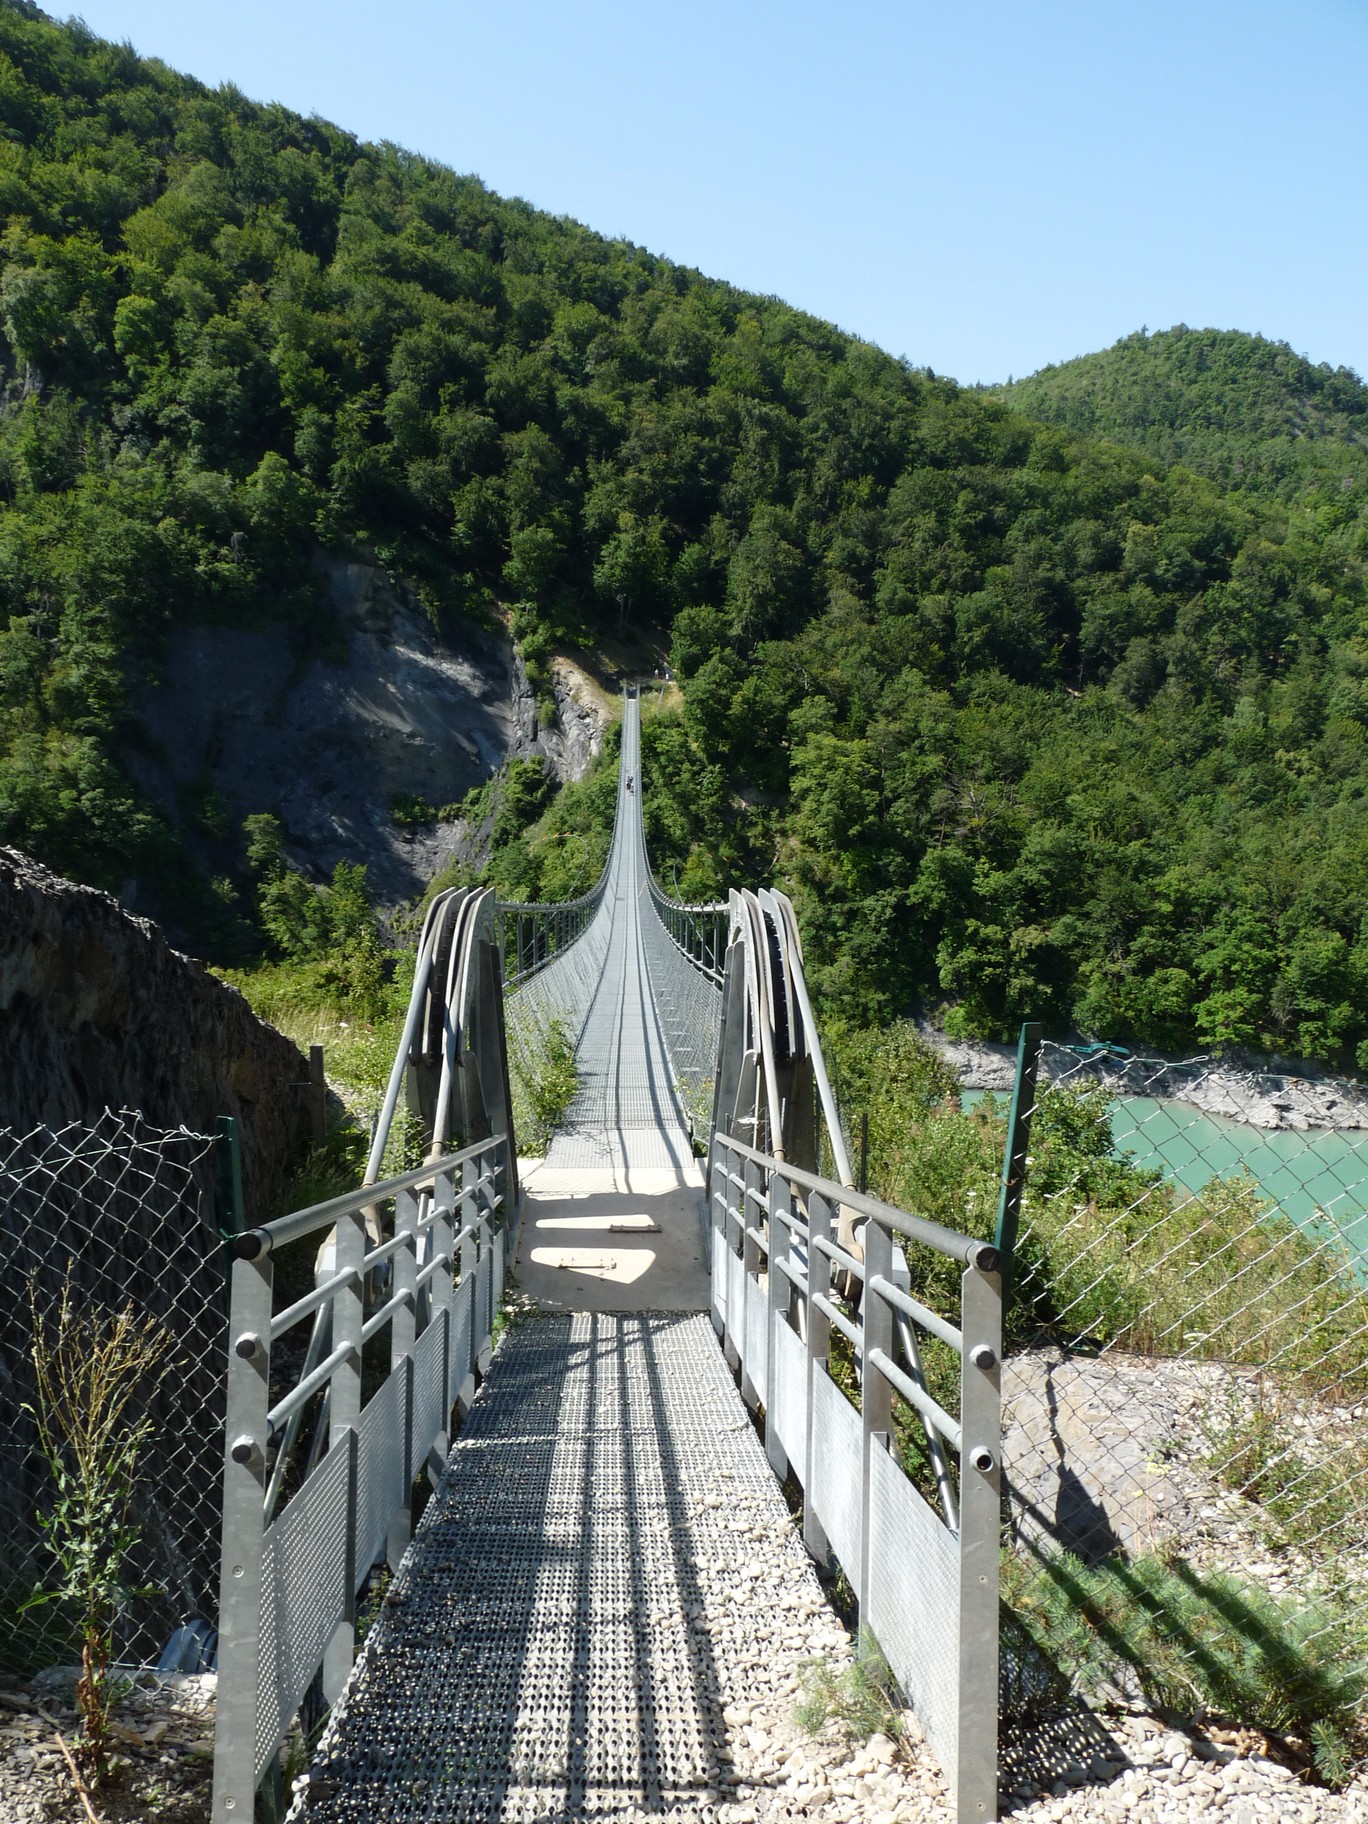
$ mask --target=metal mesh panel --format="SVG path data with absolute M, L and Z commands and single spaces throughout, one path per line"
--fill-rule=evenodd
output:
M 260 1777 L 320 1664 L 326 1643 L 347 1609 L 347 1543 L 349 1450 L 330 1451 L 301 1487 L 295 1498 L 264 1535 L 255 1773 Z
M 474 1334 L 473 1343 L 476 1354 L 483 1347 L 490 1333 L 492 1318 L 490 1299 L 492 1287 L 492 1268 L 489 1253 L 485 1251 L 477 1264 L 474 1280 Z
M 729 1251 L 727 1247 L 723 1231 L 714 1228 L 710 1231 L 711 1245 L 711 1287 L 713 1308 L 719 1321 L 725 1322 L 728 1305 L 728 1284 L 726 1262 Z
M 726 1251 L 725 1269 L 727 1293 L 727 1320 L 738 1347 L 745 1348 L 745 1280 L 744 1265 L 740 1256 L 729 1248 Z
M 404 1498 L 403 1405 L 404 1377 L 392 1375 L 369 1401 L 358 1423 L 357 1575 L 358 1587 L 374 1564 L 384 1556 L 389 1522 Z
M 857 1595 L 861 1552 L 860 1525 L 863 1437 L 860 1417 L 824 1371 L 813 1370 L 811 1385 L 812 1415 L 812 1457 L 808 1497 L 832 1547 Z
M 747 1369 L 761 1404 L 768 1402 L 767 1346 L 768 1310 L 768 1294 L 757 1279 L 746 1273 L 744 1277 L 745 1317 L 745 1353 Z
M 471 1340 L 473 1299 L 473 1281 L 462 1281 L 454 1290 L 450 1314 L 451 1332 L 449 1399 L 454 1402 L 470 1370 L 472 1358 Z
M 871 1459 L 870 1584 L 862 1614 L 953 1782 L 958 1750 L 959 1567 L 957 1541 L 904 1476 L 888 1452 L 875 1449 Z
M 421 1469 L 438 1434 L 446 1430 L 446 1405 L 443 1388 L 446 1323 L 444 1313 L 424 1331 L 415 1347 L 413 1369 L 413 1403 L 411 1437 L 411 1461 L 416 1472 Z
M 779 1312 L 771 1318 L 774 1331 L 774 1358 L 775 1380 L 770 1402 L 780 1442 L 792 1468 L 801 1480 L 806 1474 L 807 1436 L 807 1387 L 808 1365 L 805 1345 Z
M 52 1320 L 48 1335 L 53 1339 L 64 1289 L 76 1322 L 105 1324 L 129 1307 L 171 1340 L 166 1370 L 146 1391 L 145 1412 L 154 1425 L 133 1497 L 132 1516 L 140 1535 L 125 1568 L 129 1597 L 113 1621 L 114 1649 L 120 1660 L 156 1660 L 178 1622 L 216 1616 L 224 1409 L 222 1358 L 226 1308 L 221 1248 L 211 1188 L 214 1138 L 152 1127 L 135 1111 L 105 1112 L 96 1122 L 21 1134 L 0 1128 L 0 1250 L 7 1302 L 0 1347 L 0 1580 L 28 1593 L 57 1569 L 39 1524 L 55 1493 L 50 1469 L 37 1448 L 29 1295 Z M 0 1671 L 28 1672 L 33 1631 L 0 1629 Z
M 651 888 L 649 871 L 644 869 L 640 908 L 642 950 L 673 1076 L 695 1140 L 703 1142 L 710 1126 L 722 1007 L 721 986 L 690 959 L 662 923 L 661 910 L 687 922 L 699 919 L 707 925 L 705 952 L 709 959 L 720 947 L 715 928 L 725 909 L 672 907 Z
M 502 1305 L 503 1299 L 506 1262 L 506 1233 L 501 1230 L 494 1233 L 492 1249 L 492 1314 L 496 1314 Z
M 504 1008 L 510 1082 L 515 1102 L 514 1122 L 520 1139 L 526 1144 L 535 1126 L 532 1110 L 535 1090 L 543 1074 L 553 1033 L 558 1032 L 577 1051 L 602 975 L 612 924 L 612 904 L 603 900 L 603 882 L 599 885 L 594 910 L 578 936 L 556 954 L 537 973 L 505 992 Z M 531 907 L 520 909 L 522 918 L 535 918 L 541 908 Z

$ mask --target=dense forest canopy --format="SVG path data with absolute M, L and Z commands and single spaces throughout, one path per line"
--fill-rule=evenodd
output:
M 662 876 L 696 895 L 746 877 L 790 886 L 828 1010 L 863 1022 L 946 1001 L 960 1031 L 1001 1035 L 1023 1016 L 1176 1047 L 1243 1041 L 1368 1066 L 1368 642 L 1365 519 L 1355 431 L 1326 433 L 1351 466 L 1261 494 L 1056 425 L 897 361 L 773 299 L 754 297 L 510 200 L 422 159 L 192 81 L 11 0 L 0 4 L 0 356 L 0 837 L 98 883 L 180 878 L 207 948 L 253 908 L 247 837 L 219 818 L 224 878 L 195 886 L 167 816 L 139 798 L 121 761 L 140 737 L 126 709 L 130 680 L 155 669 L 167 629 L 185 617 L 288 617 L 306 651 L 330 640 L 311 554 L 366 549 L 417 590 L 432 614 L 507 611 L 534 673 L 560 645 L 632 626 L 670 630 L 685 708 L 647 727 L 652 847 Z M 576 798 L 563 843 L 502 849 L 495 869 L 531 898 L 553 853 L 588 855 L 600 798 Z M 1326 426 L 1357 396 L 1347 380 L 1323 400 Z
M 1139 447 L 1167 464 L 1179 462 L 1226 485 L 1291 496 L 1337 487 L 1354 497 L 1360 513 L 1368 496 L 1368 386 L 1351 370 L 1312 363 L 1283 343 L 1244 333 L 1177 326 L 1165 332 L 1131 334 L 1109 349 L 1046 368 L 995 393 L 1032 418 Z

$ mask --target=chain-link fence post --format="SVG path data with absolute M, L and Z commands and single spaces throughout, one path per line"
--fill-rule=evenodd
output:
M 1004 1154 L 994 1241 L 1002 1260 L 1002 1291 L 1004 1323 L 1011 1295 L 1013 1260 L 1017 1243 L 1021 1205 L 1027 1170 L 1031 1120 L 1035 1103 L 1042 1030 L 1038 1023 L 1024 1023 L 1020 1031 L 1016 1071 L 1008 1122 L 1008 1139 Z

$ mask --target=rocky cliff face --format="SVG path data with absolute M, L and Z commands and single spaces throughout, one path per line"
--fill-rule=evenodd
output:
M 600 746 L 606 714 L 589 681 L 562 660 L 555 664 L 556 715 L 545 725 L 511 640 L 469 621 L 444 640 L 437 635 L 420 605 L 374 566 L 319 556 L 340 640 L 330 656 L 302 657 L 286 622 L 252 628 L 186 625 L 172 637 L 157 684 L 138 687 L 130 705 L 148 740 L 124 756 L 130 772 L 175 821 L 184 824 L 186 804 L 216 793 L 233 821 L 264 810 L 282 818 L 292 859 L 316 876 L 329 873 L 338 860 L 366 863 L 377 900 L 391 905 L 417 894 L 458 851 L 461 832 L 456 822 L 401 828 L 392 815 L 396 796 L 421 797 L 436 808 L 457 803 L 510 757 L 542 754 L 560 781 L 581 776 Z
M 13 849 L 0 848 L 0 1125 L 24 1132 L 41 1123 L 54 1127 L 95 1117 L 106 1107 L 139 1109 L 152 1124 L 208 1132 L 220 1114 L 238 1118 L 248 1221 L 260 1221 L 270 1214 L 304 1138 L 306 1060 L 291 1042 L 256 1016 L 242 996 L 213 977 L 203 965 L 169 947 L 156 925 L 127 913 L 107 894 L 68 882 Z

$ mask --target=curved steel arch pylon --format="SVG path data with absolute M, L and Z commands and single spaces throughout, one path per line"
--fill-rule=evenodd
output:
M 800 936 L 792 903 L 781 891 L 731 890 L 713 1124 L 715 1130 L 744 1140 L 782 1161 L 816 1172 L 820 1167 L 819 1120 L 825 1125 L 837 1179 L 852 1189 L 855 1182 L 808 995 Z
M 493 889 L 453 888 L 436 896 L 428 910 L 419 947 L 406 1039 L 396 1059 L 395 1076 L 402 1070 L 407 1107 L 417 1117 L 427 1158 L 500 1134 L 508 1136 L 509 1197 L 516 1202 L 516 1149 L 512 1137 L 501 959 Z M 383 1138 L 377 1128 L 376 1142 L 383 1157 Z M 378 1172 L 379 1156 L 371 1162 Z

